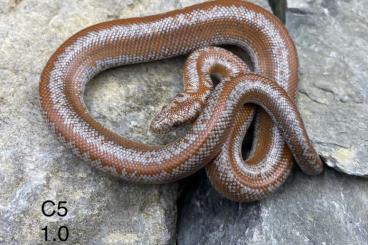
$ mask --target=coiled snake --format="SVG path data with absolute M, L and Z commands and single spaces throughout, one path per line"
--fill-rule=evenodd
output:
M 305 173 L 312 175 L 320 173 L 323 169 L 322 163 L 309 140 L 299 113 L 295 105 L 298 75 L 298 67 L 296 50 L 287 31 L 277 18 L 263 9 L 248 2 L 231 0 L 217 0 L 162 14 L 146 17 L 116 20 L 98 24 L 84 29 L 68 39 L 50 58 L 42 73 L 39 90 L 42 110 L 47 122 L 56 133 L 73 151 L 99 168 L 117 175 L 126 180 L 143 183 L 167 183 L 186 177 L 205 166 L 209 178 L 214 187 L 225 196 L 236 201 L 252 201 L 262 199 L 277 189 L 286 179 L 292 166 L 293 157 Z M 161 146 L 147 145 L 129 140 L 105 128 L 90 116 L 83 101 L 84 85 L 94 76 L 107 68 L 162 59 L 191 53 L 186 63 L 184 75 L 185 91 L 177 95 L 152 121 L 151 129 L 158 132 L 164 132 L 185 122 L 194 121 L 192 128 L 182 137 L 171 143 Z M 255 128 L 253 146 L 247 159 L 242 158 L 241 147 L 243 138 L 254 116 Z M 215 46 L 220 45 L 235 45 L 246 51 L 250 56 L 254 69 L 253 73 L 241 59 L 228 51 Z M 220 83 L 214 87 L 211 75 L 219 77 Z

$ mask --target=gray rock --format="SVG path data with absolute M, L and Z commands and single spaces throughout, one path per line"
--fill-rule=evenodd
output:
M 358 177 L 343 175 L 328 168 L 322 175 L 314 177 L 307 176 L 298 170 L 293 173 L 279 191 L 264 201 L 246 204 L 234 203 L 220 196 L 210 185 L 203 171 L 192 178 L 190 188 L 196 191 L 185 194 L 180 201 L 178 220 L 178 244 L 229 244 L 233 245 L 250 244 L 366 244 L 368 237 L 368 214 L 367 210 L 368 192 L 366 191 L 368 180 L 363 180 Z
M 301 111 L 309 133 L 319 152 L 324 158 L 327 165 L 348 174 L 360 176 L 368 176 L 368 69 L 368 39 L 366 39 L 368 15 L 365 10 L 368 6 L 368 2 L 363 0 L 340 1 L 322 1 L 293 1 L 293 7 L 287 12 L 287 25 L 296 43 L 299 55 L 301 79 L 300 83 L 298 105 Z
M 268 1 L 272 9 L 272 11 L 284 24 L 286 19 L 285 13 L 286 15 L 287 1 L 288 0 L 270 0 Z
M 17 2 L 1 1 L 0 24 L 0 166 L 0 181 L 2 185 L 0 191 L 0 243 L 9 244 L 33 244 L 42 243 L 44 234 L 41 228 L 48 225 L 50 238 L 55 237 L 57 226 L 66 225 L 70 230 L 69 244 L 173 244 L 175 237 L 177 185 L 147 186 L 129 184 L 102 174 L 72 155 L 70 150 L 65 148 L 48 129 L 41 116 L 38 97 L 38 84 L 41 71 L 47 60 L 56 48 L 73 33 L 89 25 L 106 20 L 155 13 L 180 7 L 180 3 L 161 1 L 96 1 L 43 1 L 30 0 Z M 144 142 L 165 142 L 175 137 L 175 133 L 163 139 L 156 137 L 148 132 L 148 123 L 161 106 L 179 91 L 183 60 L 180 58 L 172 60 L 137 66 L 127 67 L 106 72 L 93 80 L 88 86 L 86 96 L 86 103 L 92 114 L 102 123 L 109 128 L 136 140 Z M 42 215 L 41 208 L 42 202 L 49 199 L 56 201 L 67 201 L 68 214 L 65 218 L 55 217 L 48 218 Z

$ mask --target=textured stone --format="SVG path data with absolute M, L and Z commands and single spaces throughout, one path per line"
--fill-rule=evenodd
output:
M 367 210 L 368 192 L 366 191 L 368 180 L 352 176 L 343 175 L 328 168 L 322 175 L 315 177 L 309 177 L 297 170 L 288 179 L 281 189 L 275 194 L 269 198 L 260 202 L 245 204 L 234 203 L 220 196 L 209 184 L 203 171 L 191 179 L 189 188 L 196 191 L 185 194 L 180 200 L 178 219 L 178 244 L 229 244 L 233 245 L 250 244 L 366 244 L 368 237 L 368 214 Z
M 328 165 L 348 174 L 362 176 L 368 176 L 368 72 L 368 39 L 366 39 L 368 15 L 365 10 L 368 6 L 368 2 L 363 0 L 341 1 L 329 1 L 325 0 L 296 4 L 287 14 L 287 25 L 296 43 L 299 55 L 301 77 L 300 81 L 298 105 L 301 111 L 311 137 L 315 144 L 318 151 L 324 158 Z
M 41 228 L 48 225 L 50 237 L 55 235 L 55 230 L 58 226 L 65 225 L 69 228 L 70 235 L 69 244 L 168 244 L 175 242 L 176 207 L 177 189 L 176 185 L 144 186 L 125 183 L 96 171 L 86 163 L 73 156 L 70 150 L 65 148 L 48 129 L 41 116 L 38 97 L 38 84 L 41 71 L 47 60 L 55 49 L 72 34 L 89 25 L 106 20 L 155 13 L 180 7 L 179 2 L 153 1 L 71 1 L 44 1 L 29 0 L 12 2 L 4 1 L 0 2 L 0 148 L 0 181 L 2 185 L 0 191 L 0 243 L 9 244 L 35 244 L 43 242 L 43 232 Z M 88 86 L 86 94 L 86 103 L 92 114 L 107 127 L 130 138 L 144 142 L 164 142 L 171 139 L 175 134 L 162 139 L 148 133 L 147 126 L 154 113 L 180 89 L 182 58 L 177 59 L 117 69 L 103 73 L 93 80 Z M 41 203 L 48 199 L 55 201 L 65 200 L 70 213 L 64 218 L 53 217 L 49 219 L 41 214 Z

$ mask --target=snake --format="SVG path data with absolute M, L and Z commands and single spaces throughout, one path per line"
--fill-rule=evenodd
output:
M 323 171 L 323 163 L 309 139 L 301 116 L 295 104 L 298 81 L 298 61 L 296 48 L 286 28 L 279 19 L 263 8 L 245 1 L 227 0 L 214 0 L 164 13 L 148 16 L 113 20 L 93 25 L 78 32 L 65 41 L 50 57 L 41 74 L 39 88 L 41 111 L 47 123 L 58 138 L 77 155 L 95 167 L 130 182 L 149 184 L 163 184 L 178 181 L 204 168 L 211 184 L 221 195 L 234 201 L 247 202 L 260 200 L 272 194 L 284 183 L 291 171 L 294 159 L 303 172 L 309 175 L 317 175 Z M 164 145 L 154 145 L 133 141 L 106 128 L 91 116 L 83 100 L 86 83 L 99 73 L 110 68 L 165 59 L 188 54 L 183 76 L 184 91 L 177 94 L 153 119 L 150 126 L 151 130 L 158 133 L 164 133 L 186 123 L 192 124 L 184 135 Z M 246 157 L 242 150 L 242 144 L 252 124 L 254 124 L 252 145 Z M 238 54 L 224 48 L 229 46 L 238 48 L 248 56 L 248 62 Z

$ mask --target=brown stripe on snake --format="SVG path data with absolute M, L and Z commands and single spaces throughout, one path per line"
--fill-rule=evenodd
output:
M 162 14 L 145 17 L 110 21 L 86 28 L 70 38 L 52 55 L 41 76 L 40 87 L 41 108 L 47 121 L 59 137 L 79 155 L 97 167 L 131 181 L 145 183 L 168 183 L 185 177 L 207 165 L 208 174 L 216 189 L 229 198 L 239 201 L 251 201 L 263 198 L 271 193 L 284 182 L 292 166 L 292 154 L 303 171 L 310 175 L 322 172 L 322 163 L 309 141 L 299 114 L 294 103 L 297 86 L 297 55 L 292 41 L 283 25 L 271 14 L 259 7 L 247 2 L 218 0 L 209 2 Z M 94 76 L 105 69 L 122 65 L 153 61 L 193 52 L 186 63 L 184 78 L 185 90 L 152 121 L 151 130 L 164 132 L 179 124 L 194 120 L 192 128 L 181 138 L 165 146 L 152 146 L 129 140 L 105 128 L 90 116 L 83 102 L 84 85 Z M 254 115 L 254 105 L 249 104 L 255 104 L 261 107 L 256 117 L 255 139 L 250 156 L 244 161 L 240 152 L 242 139 Z M 236 45 L 249 53 L 257 74 L 249 73 L 249 69 L 239 58 L 225 50 L 211 46 L 225 44 Z M 221 81 L 214 89 L 210 74 L 218 74 Z

